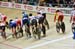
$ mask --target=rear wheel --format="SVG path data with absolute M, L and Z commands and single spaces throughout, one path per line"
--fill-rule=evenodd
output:
M 33 32 L 33 36 L 36 40 L 36 36 L 37 32 L 36 33 L 36 29 L 33 25 L 32 32 Z
M 39 40 L 41 37 L 41 32 L 40 28 L 37 28 L 37 34 Z
M 45 18 L 44 23 L 47 27 L 48 30 L 49 28 L 49 24 L 47 20 Z
M 58 22 L 56 22 L 56 30 L 58 34 L 60 31 L 60 23 Z
M 65 32 L 65 23 L 63 22 L 61 22 L 61 29 L 64 34 Z
M 28 28 L 27 24 L 25 24 L 25 30 L 27 38 L 31 38 L 31 35 L 29 27 Z

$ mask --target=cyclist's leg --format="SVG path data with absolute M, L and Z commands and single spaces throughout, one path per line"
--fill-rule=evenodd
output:
M 43 37 L 47 36 L 46 35 L 46 29 L 44 24 L 42 24 L 42 25 Z
M 60 23 L 60 27 L 63 33 L 65 33 L 65 23 L 63 21 L 63 17 L 65 16 L 61 15 L 60 16 L 60 20 L 59 18 Z
M 12 29 L 12 36 L 17 38 L 16 26 L 14 24 L 11 29 Z
M 4 23 L 6 23 L 6 27 L 9 28 L 9 26 L 7 25 L 9 25 L 7 21 Z
M 40 33 L 42 30 L 43 34 L 44 36 L 45 34 L 45 25 L 43 29 L 43 19 L 41 17 L 39 20 L 39 26 L 41 30 Z
M 29 29 L 28 28 L 29 24 L 28 23 L 28 19 L 24 19 L 23 22 L 24 27 L 25 25 L 25 31 L 27 39 L 29 35 Z
M 75 39 L 75 30 L 73 33 L 73 36 L 74 34 L 73 39 Z
M 41 38 L 41 34 L 39 26 L 38 25 L 36 29 L 38 38 L 39 40 Z
M 40 22 L 39 23 L 43 33 L 44 38 L 46 35 L 46 29 L 44 23 L 44 19 L 41 18 Z
M 23 30 L 21 24 L 19 27 L 19 31 L 21 35 L 22 38 L 23 35 Z
M 34 19 L 30 22 L 32 22 L 31 26 L 32 24 L 32 31 L 34 38 L 36 38 L 37 32 L 36 30 L 37 26 L 37 21 L 38 20 Z
M 32 19 L 31 23 L 32 33 L 34 28 L 34 26 L 33 28 L 34 23 Z
M 37 23 L 37 27 L 38 39 L 42 38 L 41 37 L 41 33 L 42 29 L 39 24 L 40 23 Z
M 33 25 L 33 32 L 32 30 L 34 38 L 36 38 L 37 33 L 35 25 Z
M 75 23 L 72 23 L 71 27 L 72 27 L 73 39 L 75 39 Z
M 12 28 L 10 28 L 12 33 L 12 37 L 14 38 L 13 27 L 14 26 L 9 26 Z
M 28 19 L 27 24 L 28 32 L 30 39 L 31 37 L 30 27 L 30 23 Z
M 73 22 L 71 26 L 72 28 L 72 34 L 74 31 L 74 24 Z
M 35 35 L 37 35 L 38 37 L 39 32 L 38 34 L 37 27 L 37 20 L 35 18 L 34 23 L 35 31 Z
M 19 25 L 17 29 L 20 37 L 24 36 L 23 35 L 23 30 L 21 25 Z
M 44 23 L 47 27 L 48 30 L 49 28 L 49 24 L 47 20 L 48 19 L 44 19 Z
M 22 37 L 23 35 L 23 30 L 21 26 L 20 30 Z
M 2 38 L 6 39 L 6 35 L 3 28 L 5 27 L 1 26 L 0 27 L 0 31 Z
M 56 30 L 58 34 L 60 31 L 60 24 L 58 20 L 56 23 Z
M 1 26 L 3 27 L 2 31 L 3 29 L 3 38 L 6 39 L 6 37 L 5 26 Z

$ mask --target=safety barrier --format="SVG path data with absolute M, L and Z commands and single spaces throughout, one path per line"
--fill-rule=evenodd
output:
M 73 8 L 62 8 L 50 7 L 37 6 L 30 5 L 22 4 L 21 4 L 9 2 L 4 2 L 0 1 L 0 7 L 3 7 L 12 8 L 24 10 L 33 11 L 38 12 L 36 11 L 42 10 L 47 13 L 54 14 L 56 10 L 60 10 L 63 11 L 64 15 L 70 16 L 70 13 Z

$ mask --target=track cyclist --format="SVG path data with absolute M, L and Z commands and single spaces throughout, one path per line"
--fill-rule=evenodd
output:
M 31 38 L 30 28 L 30 24 L 29 17 L 27 13 L 23 11 L 22 14 L 23 15 L 22 20 L 24 27 L 25 25 L 25 30 L 28 34 L 28 37 Z
M 54 18 L 54 22 L 56 22 L 56 30 L 59 34 L 60 30 L 61 29 L 64 34 L 65 32 L 65 25 L 63 21 L 64 20 L 64 16 L 62 11 L 58 10 L 56 10 L 55 17 Z
M 71 12 L 70 23 L 72 23 L 72 30 L 74 37 L 73 35 L 73 39 L 75 39 L 75 5 L 73 6 L 74 8 Z

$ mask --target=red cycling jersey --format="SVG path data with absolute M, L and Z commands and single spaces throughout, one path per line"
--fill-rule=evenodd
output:
M 16 19 L 16 23 L 18 27 L 19 24 L 21 27 L 22 23 L 21 19 Z
M 2 21 L 6 21 L 7 17 L 6 15 L 1 15 L 2 19 Z
M 54 21 L 58 20 L 56 21 L 60 22 L 58 21 L 63 21 L 64 17 L 63 12 L 56 12 L 55 14 Z

